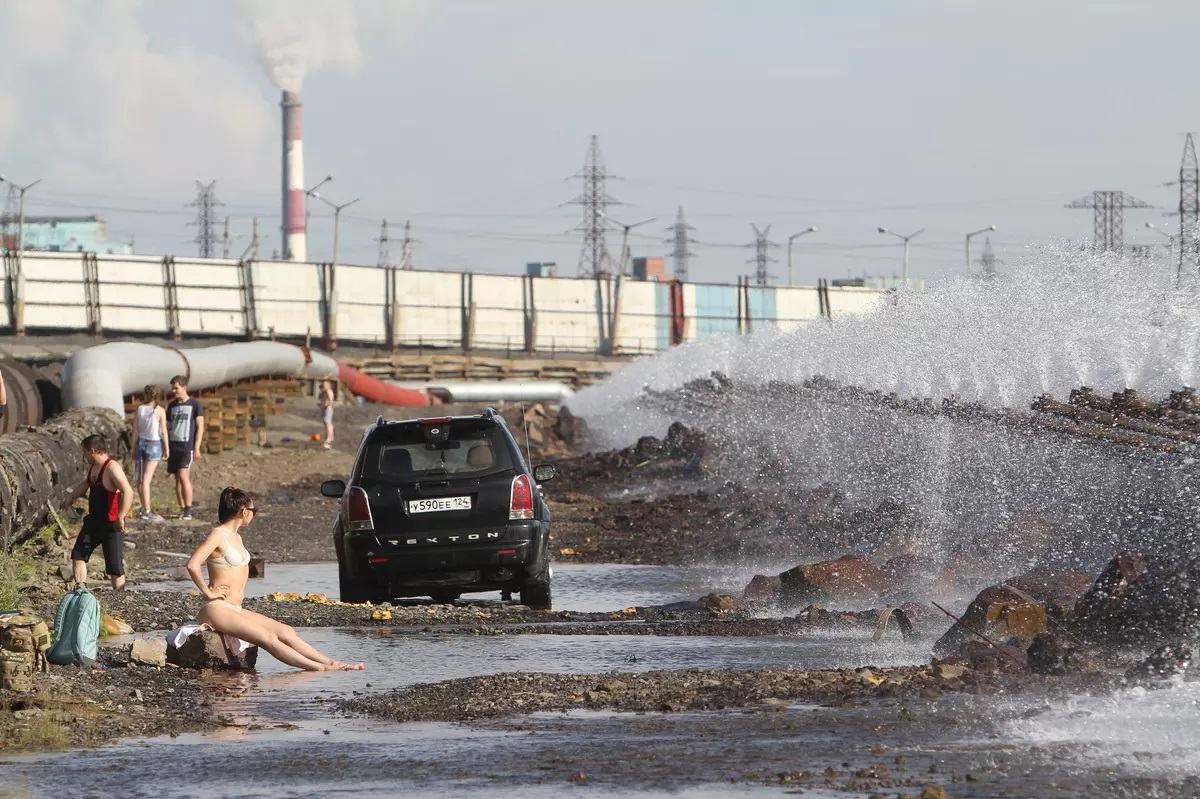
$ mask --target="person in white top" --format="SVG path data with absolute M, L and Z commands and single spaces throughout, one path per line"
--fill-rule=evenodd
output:
M 143 392 L 143 404 L 136 409 L 133 430 L 135 441 L 135 463 L 138 473 L 138 490 L 141 503 L 139 518 L 157 523 L 163 523 L 166 519 L 152 511 L 150 490 L 153 476 L 159 461 L 168 459 L 169 449 L 165 409 L 161 406 L 162 392 L 158 386 L 146 385 Z
M 332 447 L 334 436 L 333 414 L 334 394 L 331 381 L 327 379 L 321 381 L 318 396 L 318 406 L 322 414 L 322 420 L 324 427 L 324 438 L 323 447 L 328 450 Z

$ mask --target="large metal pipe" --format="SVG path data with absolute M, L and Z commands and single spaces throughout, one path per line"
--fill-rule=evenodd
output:
M 302 141 L 301 106 L 298 94 L 284 90 L 282 97 L 282 224 L 283 260 L 307 261 L 304 167 Z
M 281 376 L 313 379 L 338 378 L 338 364 L 325 354 L 278 342 L 247 342 L 184 350 L 131 342 L 116 342 L 84 349 L 67 360 L 62 373 L 64 408 L 104 407 L 124 415 L 124 397 L 137 393 L 147 384 L 164 385 L 176 374 L 186 375 L 192 389 L 210 388 L 252 377 Z
M 542 401 L 565 402 L 575 395 L 569 386 L 554 380 L 539 380 L 535 381 L 471 381 L 415 383 L 394 383 L 398 388 L 419 389 L 439 398 L 445 402 L 484 402 L 489 401 L 538 402 Z
M 414 407 L 427 406 L 433 403 L 430 395 L 420 390 L 400 387 L 377 379 L 342 363 L 339 367 L 339 378 L 352 393 L 368 401 L 403 407 Z

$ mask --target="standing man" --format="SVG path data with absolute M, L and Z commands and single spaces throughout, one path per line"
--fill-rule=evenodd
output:
M 334 395 L 331 381 L 327 379 L 321 381 L 318 400 L 318 406 L 321 411 L 324 428 L 324 439 L 323 448 L 331 449 L 334 437 L 333 413 Z
M 187 389 L 187 377 L 177 375 L 171 379 L 170 386 L 173 398 L 166 411 L 169 445 L 168 473 L 174 475 L 176 480 L 176 493 L 181 509 L 180 519 L 192 519 L 193 488 L 190 471 L 194 460 L 200 460 L 205 427 L 203 411 L 199 402 L 189 396 Z
M 88 511 L 71 553 L 73 577 L 76 583 L 85 584 L 87 580 L 87 561 L 98 545 L 103 549 L 106 572 L 114 589 L 121 589 L 125 583 L 123 555 L 124 520 L 132 507 L 133 491 L 121 465 L 108 454 L 108 448 L 103 436 L 92 434 L 82 441 L 83 456 L 88 468 L 85 477 L 70 495 L 68 504 L 88 492 Z
M 0 417 L 3 417 L 7 411 L 7 395 L 3 375 L 0 371 Z

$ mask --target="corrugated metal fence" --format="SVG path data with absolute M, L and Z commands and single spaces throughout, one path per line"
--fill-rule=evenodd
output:
M 436 346 L 554 352 L 646 353 L 715 333 L 755 330 L 770 326 L 790 330 L 825 316 L 865 313 L 877 306 L 882 293 L 873 289 L 814 287 L 753 287 L 745 285 L 669 284 L 612 279 L 558 278 L 405 270 L 336 264 L 60 253 L 5 252 L 5 302 L 0 314 L 0 326 L 19 333 L 29 330 L 195 336 L 314 338 L 335 347 L 337 340 L 386 346 Z

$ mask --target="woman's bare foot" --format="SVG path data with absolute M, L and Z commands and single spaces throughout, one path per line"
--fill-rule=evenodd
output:
M 365 663 L 361 662 L 353 663 L 347 663 L 334 660 L 329 666 L 329 670 L 348 671 L 361 671 L 365 670 Z

